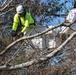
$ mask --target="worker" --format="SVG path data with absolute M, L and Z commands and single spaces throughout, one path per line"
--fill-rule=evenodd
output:
M 72 24 L 73 22 L 76 21 L 76 1 L 74 2 L 74 5 L 73 8 L 70 10 L 70 12 L 69 12 L 68 16 L 66 18 L 64 23 L 64 25 L 69 25 L 69 24 L 72 24 L 72 26 L 70 26 L 70 28 L 69 27 L 62 26 L 62 31 L 60 33 L 62 33 L 61 38 L 64 41 L 67 39 L 67 37 L 69 37 L 71 33 L 73 33 L 73 30 L 76 30 L 76 23 Z M 71 28 L 71 29 L 70 29 Z
M 76 2 L 75 0 L 73 8 L 71 9 L 67 17 L 66 18 L 65 23 L 73 23 L 76 19 Z
M 28 31 L 29 29 L 34 27 L 35 23 L 35 22 L 30 13 L 25 11 L 24 7 L 22 6 L 24 5 L 18 5 L 16 8 L 16 12 L 17 12 L 14 17 L 14 20 L 12 28 L 12 36 L 14 37 L 19 36 L 17 37 L 22 37 L 25 32 L 26 34 L 27 29 Z

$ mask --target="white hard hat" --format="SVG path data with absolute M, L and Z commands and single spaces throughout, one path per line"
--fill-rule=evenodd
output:
M 24 7 L 21 5 L 20 5 L 16 8 L 16 12 L 19 13 L 20 13 L 24 12 Z

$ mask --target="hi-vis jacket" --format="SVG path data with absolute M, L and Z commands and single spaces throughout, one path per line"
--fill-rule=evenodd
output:
M 20 23 L 21 20 L 22 29 L 21 32 L 23 33 L 27 31 L 29 28 L 33 28 L 35 23 L 33 18 L 31 17 L 30 13 L 26 12 L 25 16 L 23 17 L 19 17 L 18 13 L 17 15 L 16 13 L 14 17 L 14 22 L 12 28 L 13 31 L 16 31 L 18 27 L 18 26 Z

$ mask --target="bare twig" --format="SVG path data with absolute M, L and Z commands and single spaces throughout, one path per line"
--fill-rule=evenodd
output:
M 6 5 L 4 5 L 6 6 L 1 9 L 0 10 L 1 11 L 5 10 L 10 4 L 10 2 L 11 4 L 13 0 L 12 0 Z
M 11 9 L 5 12 L 0 14 L 0 16 L 4 15 L 9 12 L 13 10 L 14 8 Z
M 22 47 L 24 43 L 24 41 L 19 48 L 14 54 L 11 58 L 11 59 L 8 60 L 5 64 L 7 65 L 11 60 L 15 58 L 15 55 L 19 52 Z
M 4 6 L 7 2 L 9 0 L 5 0 L 2 5 L 1 7 L 5 7 Z

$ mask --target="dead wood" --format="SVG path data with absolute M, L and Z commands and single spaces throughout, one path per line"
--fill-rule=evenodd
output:
M 40 58 L 39 60 L 35 59 L 32 60 L 27 62 L 16 65 L 10 66 L 12 65 L 8 66 L 6 65 L 0 66 L 0 70 L 10 70 L 21 69 L 21 68 L 30 66 L 34 64 L 38 64 L 47 60 L 48 60 L 55 55 L 58 51 L 62 50 L 63 47 L 69 42 L 76 36 L 76 32 L 72 33 L 68 39 L 64 42 L 56 49 L 55 50 L 44 57 Z

